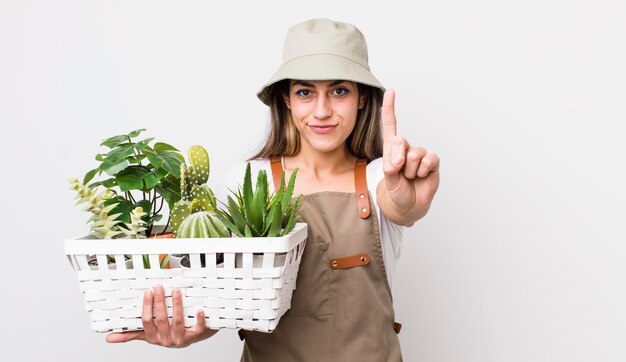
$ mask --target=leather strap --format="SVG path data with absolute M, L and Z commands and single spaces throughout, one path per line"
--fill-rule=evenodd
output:
M 393 328 L 396 334 L 399 334 L 401 330 L 402 324 L 395 322 L 394 323 L 394 324 Z
M 367 161 L 364 159 L 360 159 L 356 161 L 355 172 L 355 188 L 358 214 L 360 218 L 365 219 L 369 217 L 370 213 L 370 203 L 367 185 L 366 176 L 366 171 Z
M 370 258 L 368 254 L 362 253 L 363 254 L 358 254 L 350 256 L 340 258 L 330 259 L 329 264 L 330 268 L 334 270 L 340 269 L 344 269 L 361 266 L 368 265 L 370 262 Z
M 356 195 L 357 211 L 360 218 L 365 219 L 369 217 L 371 211 L 370 208 L 370 203 L 366 177 L 367 160 L 363 159 L 358 159 L 356 163 L 354 175 L 355 179 L 355 191 Z M 279 189 L 281 182 L 283 170 L 282 163 L 282 156 L 274 156 L 270 158 L 270 164 L 275 191 Z
M 274 189 L 277 192 L 281 184 L 283 170 L 282 163 L 282 157 L 280 156 L 273 156 L 270 160 L 272 176 L 273 177 Z

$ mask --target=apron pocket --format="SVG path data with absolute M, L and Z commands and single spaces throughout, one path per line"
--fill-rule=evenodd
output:
M 329 299 L 330 295 L 329 277 L 330 270 L 328 267 L 328 251 L 329 243 L 317 238 L 310 238 L 313 240 L 308 240 L 303 255 L 299 269 L 295 289 L 292 296 L 291 307 L 284 316 L 297 317 L 320 316 L 331 314 L 330 301 Z

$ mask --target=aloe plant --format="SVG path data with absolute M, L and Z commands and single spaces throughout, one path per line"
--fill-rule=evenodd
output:
M 249 161 L 246 166 L 243 184 L 235 191 L 230 190 L 232 195 L 228 197 L 223 209 L 216 210 L 216 215 L 226 226 L 232 232 L 240 237 L 266 237 L 283 236 L 290 232 L 295 227 L 296 219 L 296 214 L 301 205 L 301 195 L 292 201 L 293 192 L 297 173 L 297 169 L 292 173 L 285 189 L 285 171 L 282 172 L 280 188 L 270 195 L 266 170 L 260 170 L 257 175 L 255 191 L 253 191 L 251 177 L 251 167 Z

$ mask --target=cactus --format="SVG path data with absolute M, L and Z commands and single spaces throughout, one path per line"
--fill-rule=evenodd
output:
M 178 238 L 210 238 L 229 237 L 230 235 L 228 230 L 220 220 L 216 217 L 214 213 L 205 211 L 201 211 L 188 215 L 179 227 L 177 235 Z
M 171 226 L 174 237 L 180 237 L 177 232 L 188 216 L 202 212 L 215 212 L 217 202 L 212 190 L 207 184 L 210 172 L 210 165 L 208 153 L 202 146 L 195 145 L 190 147 L 188 153 L 188 157 L 191 164 L 188 168 L 185 164 L 181 164 L 180 173 L 181 200 L 175 204 L 170 214 Z M 224 229 L 226 229 L 219 219 L 215 221 Z

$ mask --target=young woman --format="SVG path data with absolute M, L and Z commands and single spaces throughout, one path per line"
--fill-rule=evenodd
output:
M 245 341 L 242 361 L 312 361 L 349 360 L 398 361 L 402 359 L 398 340 L 399 324 L 395 322 L 390 288 L 401 241 L 403 227 L 412 225 L 427 213 L 439 185 L 439 157 L 421 147 L 411 147 L 406 139 L 397 135 L 393 90 L 385 90 L 369 70 L 366 41 L 360 31 L 352 25 L 324 19 L 314 19 L 290 27 L 285 41 L 283 65 L 257 95 L 271 109 L 271 129 L 263 149 L 250 159 L 253 175 L 263 168 L 276 180 L 284 169 L 287 177 L 297 168 L 295 194 L 303 194 L 304 203 L 300 221 L 308 223 L 309 234 L 290 307 L 273 333 L 241 331 L 240 335 Z M 205 329 L 203 314 L 198 312 L 198 324 L 192 328 L 183 328 L 181 293 L 173 290 L 174 316 L 170 325 L 167 318 L 162 287 L 156 287 L 153 293 L 147 292 L 144 299 L 144 331 L 111 334 L 106 338 L 110 343 L 139 339 L 164 346 L 181 347 L 208 338 L 217 331 Z M 243 163 L 228 174 L 219 193 L 223 199 L 226 189 L 234 187 L 243 177 Z

